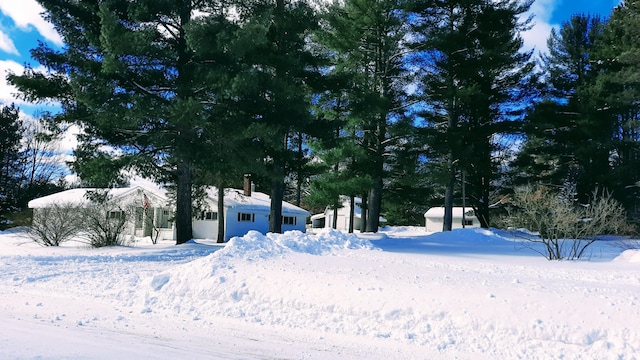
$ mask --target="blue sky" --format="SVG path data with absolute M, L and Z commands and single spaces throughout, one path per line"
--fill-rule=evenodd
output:
M 7 84 L 5 80 L 6 71 L 10 70 L 16 73 L 21 73 L 24 63 L 30 63 L 34 68 L 39 65 L 31 60 L 29 50 L 36 46 L 38 40 L 44 41 L 55 47 L 63 46 L 62 40 L 50 24 L 43 20 L 40 14 L 43 10 L 36 0 L 0 0 L 0 102 L 5 104 L 16 103 L 26 114 L 32 114 L 45 107 L 41 105 L 27 104 L 13 96 L 16 90 Z M 568 20 L 572 14 L 580 13 L 600 14 L 607 17 L 615 5 L 620 4 L 620 0 L 536 0 L 530 11 L 535 15 L 535 25 L 533 29 L 524 35 L 527 48 L 534 47 L 538 50 L 544 51 L 547 38 L 552 27 L 557 27 L 564 21 Z

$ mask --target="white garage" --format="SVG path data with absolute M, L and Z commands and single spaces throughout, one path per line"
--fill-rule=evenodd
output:
M 475 214 L 472 208 L 453 207 L 452 212 L 453 212 L 452 229 L 480 227 L 480 223 Z M 432 207 L 424 214 L 425 220 L 425 230 L 428 232 L 438 232 L 443 230 L 445 207 Z

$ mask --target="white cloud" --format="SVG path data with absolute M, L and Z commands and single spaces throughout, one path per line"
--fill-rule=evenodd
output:
M 546 42 L 551 32 L 551 28 L 558 28 L 559 24 L 552 24 L 551 21 L 552 14 L 556 7 L 557 0 L 536 0 L 532 5 L 529 12 L 523 16 L 528 16 L 533 15 L 533 28 L 522 34 L 525 43 L 524 46 L 525 50 L 535 49 L 536 53 L 541 52 L 546 53 L 548 51 Z
M 0 60 L 0 105 L 14 104 L 18 106 L 22 109 L 27 108 L 29 113 L 35 113 L 46 110 L 56 112 L 59 110 L 60 104 L 57 102 L 48 100 L 36 103 L 33 103 L 25 101 L 18 96 L 19 92 L 17 88 L 7 82 L 6 78 L 9 72 L 19 75 L 24 74 L 24 67 L 23 65 L 11 60 Z M 46 73 L 48 72 L 42 65 L 34 68 L 35 71 Z
M 12 60 L 0 60 L 0 104 L 6 104 L 15 103 L 16 105 L 27 104 L 23 101 L 18 99 L 15 95 L 18 91 L 15 87 L 7 83 L 6 77 L 10 71 L 16 74 L 22 74 L 24 70 L 24 66 Z
M 78 141 L 77 136 L 83 132 L 80 129 L 77 125 L 69 125 L 63 135 L 60 141 L 61 145 L 61 151 L 67 154 L 71 157 L 70 153 L 78 147 Z M 69 159 L 65 159 L 65 161 L 69 161 Z
M 42 14 L 45 11 L 43 7 L 34 0 L 0 0 L 0 11 L 12 19 L 17 27 L 23 30 L 28 30 L 32 27 L 36 29 L 44 38 L 59 46 L 63 45 L 62 39 L 55 29 L 52 24 L 43 19 Z
M 5 33 L 1 31 L 0 32 L 0 50 L 10 54 L 19 55 L 20 55 L 14 43 L 10 37 Z
M 557 28 L 559 26 L 550 24 L 543 22 L 536 22 L 532 29 L 522 34 L 524 42 L 524 46 L 525 50 L 529 50 L 534 49 L 536 54 L 541 52 L 546 54 L 548 51 L 547 44 L 547 40 L 549 37 L 553 28 Z
M 548 22 L 551 18 L 556 5 L 557 0 L 535 0 L 530 9 L 531 12 L 536 15 L 536 18 L 543 21 Z

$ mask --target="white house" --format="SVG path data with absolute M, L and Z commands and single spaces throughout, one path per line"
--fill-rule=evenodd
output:
M 480 227 L 480 223 L 474 213 L 472 208 L 453 207 L 452 212 L 452 229 L 478 227 Z M 432 207 L 424 214 L 425 220 L 425 228 L 427 232 L 438 232 L 443 230 L 444 218 L 445 207 Z
M 174 208 L 170 206 L 164 190 L 140 186 L 135 186 L 128 188 L 119 188 L 107 190 L 111 201 L 114 205 L 112 210 L 108 210 L 104 217 L 115 217 L 124 216 L 122 208 L 133 209 L 134 215 L 124 235 L 132 235 L 140 237 L 149 236 L 156 236 L 160 240 L 170 240 L 175 239 L 173 219 L 174 215 Z M 232 189 L 226 189 L 224 199 L 225 233 L 225 242 L 234 236 L 242 236 L 250 230 L 254 230 L 267 234 L 269 227 L 270 197 L 263 193 L 252 191 L 250 186 L 247 191 Z M 201 238 L 216 239 L 218 234 L 217 189 L 212 187 L 206 190 L 207 195 L 205 199 L 206 210 L 194 215 L 193 224 L 193 238 Z M 69 205 L 75 207 L 81 207 L 92 206 L 87 194 L 100 189 L 80 188 L 68 190 L 47 196 L 35 199 L 29 202 L 28 206 L 34 210 L 34 217 L 38 215 L 39 209 L 51 207 L 55 205 Z M 283 201 L 282 216 L 282 231 L 299 230 L 304 232 L 306 228 L 306 220 L 311 214 L 303 209 Z
M 124 216 L 123 212 L 127 209 L 133 211 L 132 221 L 130 221 L 123 235 L 131 235 L 140 237 L 153 236 L 159 239 L 173 239 L 173 224 L 171 220 L 173 216 L 173 211 L 167 204 L 167 200 L 165 196 L 154 189 L 146 188 L 142 186 L 109 189 L 107 193 L 111 207 L 107 207 L 105 218 L 117 218 Z M 34 217 L 39 216 L 43 209 L 55 206 L 68 206 L 81 208 L 94 205 L 90 199 L 91 193 L 98 193 L 105 189 L 87 188 L 76 188 L 31 200 L 28 204 L 29 208 L 33 209 Z
M 242 190 L 234 189 L 225 189 L 223 206 L 224 210 L 225 241 L 235 236 L 242 236 L 252 229 L 265 234 L 269 231 L 270 197 L 266 194 L 254 191 L 251 186 Z M 218 234 L 218 220 L 219 216 L 217 212 L 218 198 L 217 189 L 212 187 L 207 190 L 206 204 L 208 209 L 196 215 L 193 224 L 193 238 L 203 238 L 216 239 Z M 304 232 L 306 228 L 306 219 L 311 215 L 308 211 L 287 202 L 282 202 L 282 231 L 297 230 Z
M 346 196 L 341 196 L 342 206 L 337 211 L 337 215 L 336 230 L 349 230 L 350 208 L 351 210 L 350 198 Z M 311 217 L 312 227 L 315 228 L 333 228 L 333 222 L 335 214 L 335 210 L 328 207 L 326 207 L 324 212 L 320 214 L 316 214 Z M 356 197 L 354 200 L 354 230 L 358 230 L 362 231 L 362 207 L 361 209 L 362 199 Z M 386 223 L 386 219 L 382 217 L 379 217 L 379 224 Z

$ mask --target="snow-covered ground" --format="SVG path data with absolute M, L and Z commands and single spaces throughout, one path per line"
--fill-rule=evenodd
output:
M 0 358 L 5 359 L 187 359 L 598 359 L 640 359 L 640 250 L 623 250 L 616 239 L 595 243 L 584 260 L 552 262 L 502 232 L 472 229 L 426 235 L 422 228 L 387 228 L 380 233 L 355 236 L 328 230 L 314 235 L 291 232 L 281 235 L 251 233 L 242 238 L 235 238 L 223 247 L 204 240 L 176 246 L 171 243 L 152 245 L 142 240 L 132 247 L 92 249 L 71 241 L 58 248 L 42 248 L 31 241 L 18 230 L 0 232 Z

